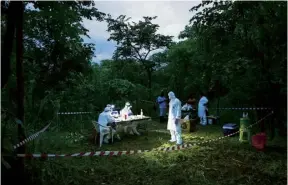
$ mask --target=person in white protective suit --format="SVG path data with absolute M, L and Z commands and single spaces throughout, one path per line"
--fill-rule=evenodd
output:
M 180 109 L 183 111 L 189 111 L 193 109 L 193 108 L 190 104 L 186 103 L 187 104 L 183 105 L 184 106 Z
M 116 115 L 113 116 L 112 113 L 114 111 L 115 105 L 111 104 L 107 104 L 106 107 L 107 108 L 109 108 L 110 109 L 108 117 L 109 117 L 109 121 L 110 120 L 113 122 L 109 122 L 108 125 L 109 126 L 113 127 L 111 128 L 115 130 L 114 134 L 118 140 L 122 140 L 121 139 L 118 133 L 115 134 L 117 125 L 116 125 L 114 116 Z
M 132 107 L 129 102 L 126 102 L 124 107 L 120 112 L 121 115 L 129 115 L 127 116 L 133 115 L 132 111 L 131 110 Z
M 181 117 L 181 104 L 180 100 L 176 98 L 174 93 L 169 91 L 168 96 L 170 100 L 169 105 L 169 112 L 168 117 L 167 130 L 170 130 L 171 138 L 170 142 L 175 142 L 175 140 L 177 144 L 180 145 L 182 144 L 181 131 L 181 125 L 180 121 Z
M 106 127 L 109 125 L 110 122 L 110 124 L 115 122 L 115 120 L 111 115 L 110 113 L 111 109 L 110 107 L 105 107 L 104 111 L 99 115 L 98 120 L 99 128 L 100 132 L 104 132 L 104 130 L 110 129 Z M 106 135 L 103 141 L 105 143 L 109 143 L 109 139 L 111 139 L 111 135 L 109 134 L 107 135 Z M 116 133 L 116 130 L 114 129 L 111 130 L 113 131 L 111 132 Z
M 115 106 L 111 104 L 107 104 L 106 107 L 107 108 L 111 109 L 110 110 L 110 114 L 111 114 Z
M 200 119 L 200 124 L 202 125 L 206 125 L 207 123 L 206 113 L 208 100 L 204 95 L 204 93 L 201 93 L 201 97 L 198 104 L 198 116 Z

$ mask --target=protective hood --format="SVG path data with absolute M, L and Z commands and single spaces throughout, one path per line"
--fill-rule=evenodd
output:
M 104 112 L 108 112 L 112 110 L 111 109 L 110 107 L 105 107 Z
M 130 108 L 132 107 L 129 102 L 126 102 L 125 107 Z
M 107 109 L 108 107 L 109 111 L 112 111 L 113 109 L 111 104 L 107 104 L 106 107 Z
M 175 99 L 176 97 L 174 93 L 175 92 L 170 91 L 168 94 L 169 99 Z

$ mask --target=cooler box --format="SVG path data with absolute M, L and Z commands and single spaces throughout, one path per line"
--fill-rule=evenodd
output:
M 223 125 L 222 129 L 223 127 L 223 132 L 224 136 L 226 136 L 230 134 L 232 134 L 238 131 L 239 129 L 238 125 L 233 123 L 228 123 L 224 125 Z M 237 134 L 233 135 L 234 136 Z

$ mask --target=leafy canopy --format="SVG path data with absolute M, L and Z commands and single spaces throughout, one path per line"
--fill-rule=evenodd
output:
M 117 48 L 114 54 L 114 58 L 118 59 L 121 58 L 133 58 L 139 61 L 145 61 L 150 53 L 158 49 L 164 48 L 170 45 L 172 41 L 173 36 L 167 36 L 157 33 L 158 30 L 160 26 L 151 22 L 158 17 L 151 17 L 147 16 L 142 18 L 145 19 L 138 22 L 130 21 L 131 18 L 126 18 L 126 15 L 121 15 L 115 19 L 114 19 L 109 15 L 107 19 L 108 25 L 108 29 L 107 31 L 111 33 L 109 40 L 114 40 L 117 44 Z

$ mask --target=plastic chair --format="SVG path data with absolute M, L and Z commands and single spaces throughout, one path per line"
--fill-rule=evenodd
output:
M 100 140 L 99 145 L 101 148 L 103 141 L 103 139 L 105 135 L 111 134 L 112 138 L 112 144 L 113 142 L 114 134 L 111 127 L 109 126 L 103 126 L 98 123 L 99 122 L 93 121 L 92 122 L 92 123 L 94 126 L 96 130 L 99 134 L 100 136 Z M 101 127 L 105 128 L 107 129 L 103 129 L 101 133 L 100 128 Z M 95 136 L 95 144 L 96 142 L 97 136 Z

